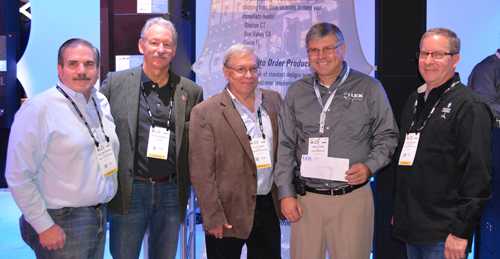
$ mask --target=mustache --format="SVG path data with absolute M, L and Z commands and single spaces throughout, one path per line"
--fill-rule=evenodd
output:
M 74 76 L 73 80 L 82 81 L 89 81 L 92 79 L 90 78 L 86 75 L 79 75 L 75 77 Z

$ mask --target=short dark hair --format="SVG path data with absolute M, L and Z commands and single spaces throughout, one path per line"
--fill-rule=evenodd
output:
M 58 51 L 58 64 L 62 66 L 64 65 L 64 60 L 63 55 L 65 50 L 70 47 L 75 47 L 79 45 L 83 45 L 88 47 L 94 52 L 94 56 L 97 68 L 100 64 L 100 54 L 98 49 L 92 45 L 89 41 L 79 38 L 71 38 L 64 42 L 60 47 Z
M 344 37 L 342 32 L 339 27 L 331 23 L 321 22 L 323 23 L 318 23 L 312 26 L 307 33 L 305 41 L 307 48 L 310 41 L 315 38 L 322 38 L 331 35 L 335 36 L 337 40 L 337 42 L 344 42 Z

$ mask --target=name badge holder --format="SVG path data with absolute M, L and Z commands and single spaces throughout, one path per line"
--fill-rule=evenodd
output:
M 99 143 L 96 138 L 92 130 L 80 110 L 76 104 L 68 94 L 58 85 L 56 87 L 59 92 L 68 100 L 69 100 L 86 127 L 94 143 L 96 149 L 97 159 L 99 166 L 100 172 L 105 176 L 110 176 L 118 171 L 117 161 L 112 148 L 109 137 L 106 135 L 100 113 L 94 98 L 90 97 L 93 103 L 96 111 L 100 127 L 105 138 L 105 142 Z
M 416 124 L 416 114 L 418 103 L 418 98 L 415 100 L 413 110 L 413 119 L 411 124 L 409 128 L 409 132 L 406 134 L 405 138 L 399 159 L 398 165 L 403 166 L 413 166 L 414 161 L 418 148 L 419 141 L 420 137 L 420 133 L 424 128 L 437 107 L 441 101 L 442 97 L 443 96 L 459 83 L 459 81 L 455 81 L 449 88 L 444 91 L 444 92 L 434 104 L 431 110 L 428 115 L 425 119 L 420 127 L 414 130 L 412 130 Z
M 144 88 L 145 87 L 141 86 L 142 94 L 146 104 L 148 116 L 149 120 L 150 118 L 151 125 L 148 139 L 146 157 L 151 158 L 164 160 L 168 160 L 168 153 L 170 141 L 170 136 L 171 132 L 170 129 L 170 125 L 173 107 L 173 96 L 171 96 L 169 103 L 169 111 L 166 128 L 156 125 L 150 107 L 149 103 L 145 94 Z

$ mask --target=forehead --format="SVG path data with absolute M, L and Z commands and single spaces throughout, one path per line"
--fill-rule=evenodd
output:
M 93 60 L 93 62 L 95 58 L 95 54 L 93 50 L 88 46 L 81 44 L 78 45 L 70 46 L 64 49 L 63 54 L 63 58 L 65 61 L 72 60 L 83 60 L 87 61 L 88 60 Z
M 424 50 L 449 50 L 449 46 L 450 44 L 449 39 L 445 36 L 437 34 L 432 34 L 422 39 L 421 43 L 420 48 Z
M 314 47 L 326 45 L 332 45 L 336 43 L 337 43 L 337 39 L 335 35 L 333 34 L 329 34 L 323 37 L 312 37 L 308 43 L 308 47 Z
M 152 39 L 156 38 L 169 39 L 171 40 L 173 36 L 173 34 L 171 30 L 167 27 L 163 25 L 157 24 L 153 24 L 145 31 L 144 36 L 145 38 Z
M 237 53 L 234 53 L 229 57 L 228 62 L 234 66 L 252 65 L 256 65 L 256 57 L 254 54 L 247 52 L 241 52 Z

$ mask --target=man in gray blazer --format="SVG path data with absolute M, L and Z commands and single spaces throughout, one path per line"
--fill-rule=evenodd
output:
M 281 96 L 274 91 L 257 88 L 258 79 L 257 58 L 252 48 L 241 44 L 236 44 L 229 48 L 224 57 L 224 75 L 228 82 L 227 87 L 220 93 L 199 104 L 193 109 L 189 135 L 190 143 L 191 179 L 197 195 L 206 233 L 205 239 L 208 259 L 240 258 L 242 246 L 246 243 L 249 259 L 280 259 L 280 227 L 272 192 L 274 181 L 273 172 L 277 143 L 277 116 L 281 102 Z
M 142 66 L 118 72 L 109 73 L 101 88 L 102 93 L 108 98 L 116 125 L 116 130 L 120 143 L 118 167 L 119 191 L 109 205 L 110 213 L 110 248 L 113 258 L 138 258 L 145 231 L 149 230 L 148 249 L 149 258 L 175 258 L 180 224 L 184 218 L 188 195 L 189 176 L 188 171 L 188 126 L 191 108 L 202 100 L 202 89 L 193 82 L 170 71 L 170 63 L 176 54 L 177 33 L 172 23 L 162 18 L 150 18 L 143 27 L 138 44 L 139 50 L 145 56 Z

